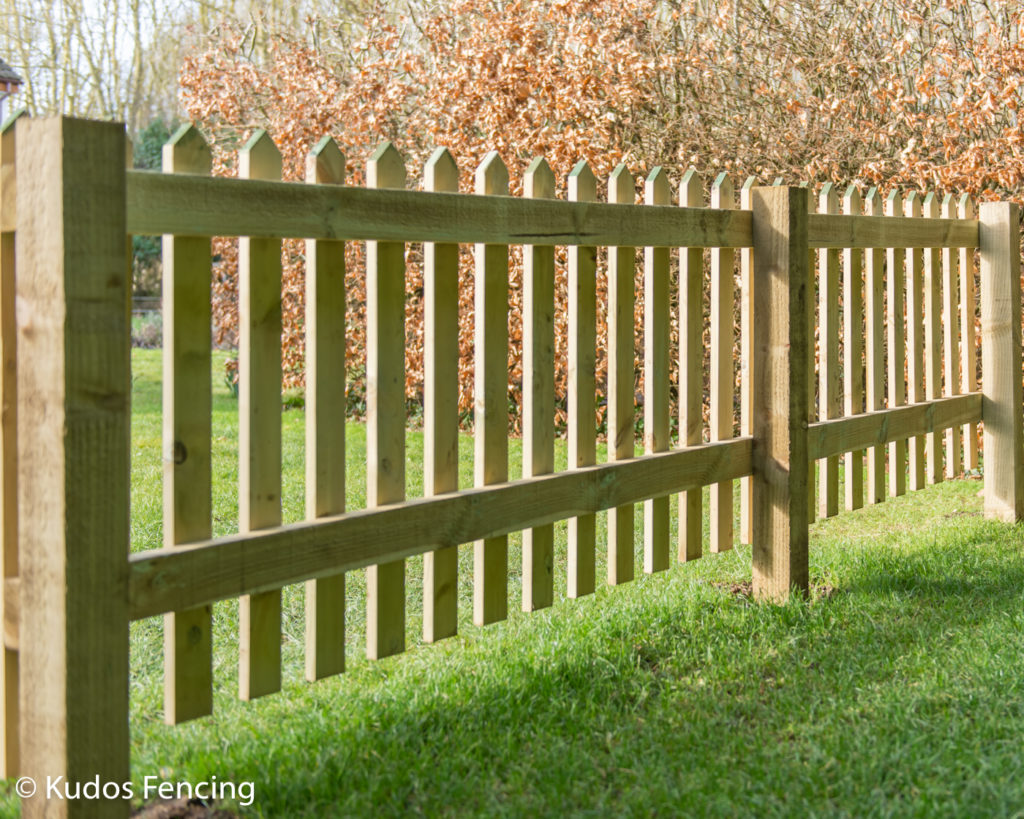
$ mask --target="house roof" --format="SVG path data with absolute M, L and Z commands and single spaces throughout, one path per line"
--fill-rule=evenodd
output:
M 0 57 L 0 83 L 21 84 L 23 81 L 21 77 Z

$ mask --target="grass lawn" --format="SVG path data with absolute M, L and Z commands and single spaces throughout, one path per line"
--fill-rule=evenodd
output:
M 247 816 L 536 815 L 706 815 L 1005 816 L 1024 812 L 1024 529 L 983 520 L 977 482 L 962 479 L 816 524 L 811 529 L 812 598 L 782 606 L 754 605 L 736 586 L 750 577 L 750 549 L 743 547 L 616 588 L 600 587 L 596 595 L 576 602 L 565 599 L 565 525 L 556 526 L 556 604 L 539 614 L 519 614 L 519 537 L 511 539 L 508 621 L 482 630 L 471 625 L 471 548 L 460 550 L 460 636 L 429 647 L 421 642 L 421 558 L 407 561 L 409 652 L 373 664 L 364 660 L 364 573 L 348 575 L 347 674 L 312 685 L 302 682 L 303 589 L 286 588 L 284 599 L 284 691 L 254 703 L 237 702 L 237 602 L 215 606 L 215 715 L 174 729 L 162 724 L 162 619 L 132 624 L 132 769 L 138 793 L 145 775 L 184 781 L 253 781 L 256 794 L 250 806 L 229 805 Z M 133 474 L 133 549 L 161 544 L 160 352 L 137 350 L 134 355 Z M 236 406 L 214 367 L 214 514 L 217 535 L 237 529 Z M 289 522 L 303 517 L 303 412 L 284 413 L 284 516 Z M 365 434 L 362 425 L 348 425 L 350 509 L 365 503 Z M 422 494 L 422 434 L 410 430 L 408 494 Z M 460 441 L 461 486 L 471 482 L 472 447 L 469 438 Z M 12 783 L 5 784 L 0 813 L 16 814 Z M 604 516 L 599 516 L 598 578 L 603 578 Z M 510 474 L 519 475 L 519 441 L 513 442 Z M 565 446 L 560 443 L 555 464 L 565 466 Z

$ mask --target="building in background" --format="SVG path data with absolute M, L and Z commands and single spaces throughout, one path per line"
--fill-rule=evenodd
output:
M 0 57 L 0 122 L 3 122 L 13 107 L 9 102 L 9 97 L 18 92 L 24 80 Z

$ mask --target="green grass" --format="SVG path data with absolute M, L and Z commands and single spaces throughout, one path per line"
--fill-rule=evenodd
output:
M 813 525 L 811 532 L 811 571 L 818 593 L 782 606 L 758 605 L 729 587 L 750 577 L 750 550 L 742 547 L 576 601 L 565 600 L 565 525 L 556 527 L 556 605 L 540 613 L 519 614 L 519 538 L 511 538 L 508 621 L 482 630 L 471 626 L 471 549 L 463 548 L 460 563 L 460 635 L 434 646 L 421 644 L 421 559 L 408 560 L 409 652 L 379 663 L 364 660 L 364 573 L 349 575 L 347 674 L 312 686 L 302 682 L 302 590 L 285 589 L 284 691 L 254 703 L 237 702 L 237 603 L 215 606 L 215 715 L 174 729 L 162 725 L 162 623 L 158 618 L 132 625 L 132 769 L 138 791 L 145 775 L 188 781 L 253 781 L 256 797 L 243 816 L 512 815 L 1001 816 L 1024 813 L 1024 529 L 982 519 L 977 481 L 954 481 Z M 134 351 L 133 549 L 160 544 L 159 351 Z M 236 529 L 236 408 L 214 367 L 215 525 L 219 535 Z M 302 518 L 303 413 L 284 413 L 284 514 L 287 521 Z M 348 425 L 350 507 L 364 504 L 365 434 L 361 425 Z M 409 431 L 409 495 L 422 494 L 422 435 Z M 472 442 L 460 440 L 462 486 L 472 478 Z M 518 474 L 519 444 L 513 441 L 511 474 Z M 2 809 L 15 811 L 9 783 Z

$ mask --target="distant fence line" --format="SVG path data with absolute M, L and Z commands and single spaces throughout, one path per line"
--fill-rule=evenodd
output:
M 967 199 L 868 194 L 825 187 L 816 208 L 806 187 L 744 187 L 738 209 L 727 176 L 718 177 L 707 209 L 695 172 L 682 179 L 677 207 L 661 167 L 646 177 L 644 205 L 634 205 L 634 178 L 623 165 L 611 173 L 605 203 L 585 162 L 571 172 L 568 201 L 554 201 L 554 176 L 543 159 L 530 164 L 523 198 L 508 197 L 508 171 L 494 152 L 477 169 L 475 195 L 458 194 L 454 160 L 440 149 L 426 165 L 424 191 L 404 190 L 405 163 L 389 143 L 368 158 L 366 188 L 343 186 L 345 161 L 326 138 L 310 154 L 306 184 L 280 182 L 280 157 L 268 134 L 256 133 L 239 155 L 240 179 L 211 178 L 208 147 L 194 128 L 180 130 L 165 149 L 163 174 L 126 170 L 123 125 L 57 118 L 11 122 L 0 136 L 0 340 L 2 344 L 3 694 L 5 774 L 116 782 L 129 781 L 128 630 L 130 620 L 165 615 L 165 718 L 174 723 L 212 711 L 211 603 L 240 598 L 240 697 L 250 700 L 281 688 L 281 586 L 306 582 L 306 675 L 311 681 L 343 671 L 345 571 L 367 568 L 367 655 L 374 660 L 405 648 L 405 557 L 424 553 L 424 638 L 432 642 L 456 633 L 457 546 L 474 543 L 474 622 L 485 625 L 507 617 L 508 533 L 523 530 L 522 607 L 533 611 L 553 603 L 553 522 L 568 520 L 568 597 L 592 594 L 596 584 L 596 514 L 607 511 L 607 582 L 633 579 L 634 504 L 643 503 L 644 572 L 702 556 L 702 487 L 710 486 L 710 550 L 733 547 L 733 480 L 741 479 L 741 542 L 752 544 L 754 596 L 776 602 L 808 589 L 808 523 L 839 512 L 839 457 L 845 456 L 845 508 L 876 502 L 978 466 L 977 425 L 984 422 L 985 514 L 1014 522 L 1024 511 L 1018 209 L 1010 203 L 984 203 L 976 219 Z M 130 288 L 126 236 L 164 234 L 164 548 L 129 554 Z M 239 535 L 211 538 L 210 236 L 239 236 Z M 281 526 L 281 238 L 306 238 L 306 522 Z M 367 242 L 367 506 L 345 513 L 345 245 L 346 240 Z M 404 244 L 425 242 L 425 498 L 405 499 Z M 475 244 L 475 487 L 458 489 L 458 243 Z M 508 478 L 508 246 L 523 245 L 523 478 Z M 569 469 L 554 471 L 554 246 L 569 245 Z M 596 247 L 608 249 L 608 462 L 597 463 L 594 374 Z M 643 456 L 634 456 L 634 271 L 643 247 Z M 128 815 L 126 802 L 48 802 L 42 792 L 23 801 L 24 815 Z M 741 433 L 733 437 L 733 253 L 741 253 Z M 702 444 L 703 299 L 711 300 L 711 442 Z M 678 446 L 670 440 L 669 326 L 679 321 Z M 670 249 L 679 247 L 678 316 L 671 315 Z M 976 384 L 975 299 L 980 300 L 982 380 Z M 670 544 L 671 496 L 678 495 L 678 543 Z M 710 295 L 703 288 L 705 248 L 711 248 Z M 980 285 L 975 293 L 974 249 L 980 250 Z M 819 407 L 814 407 L 816 334 Z M 821 462 L 816 503 L 814 461 Z

